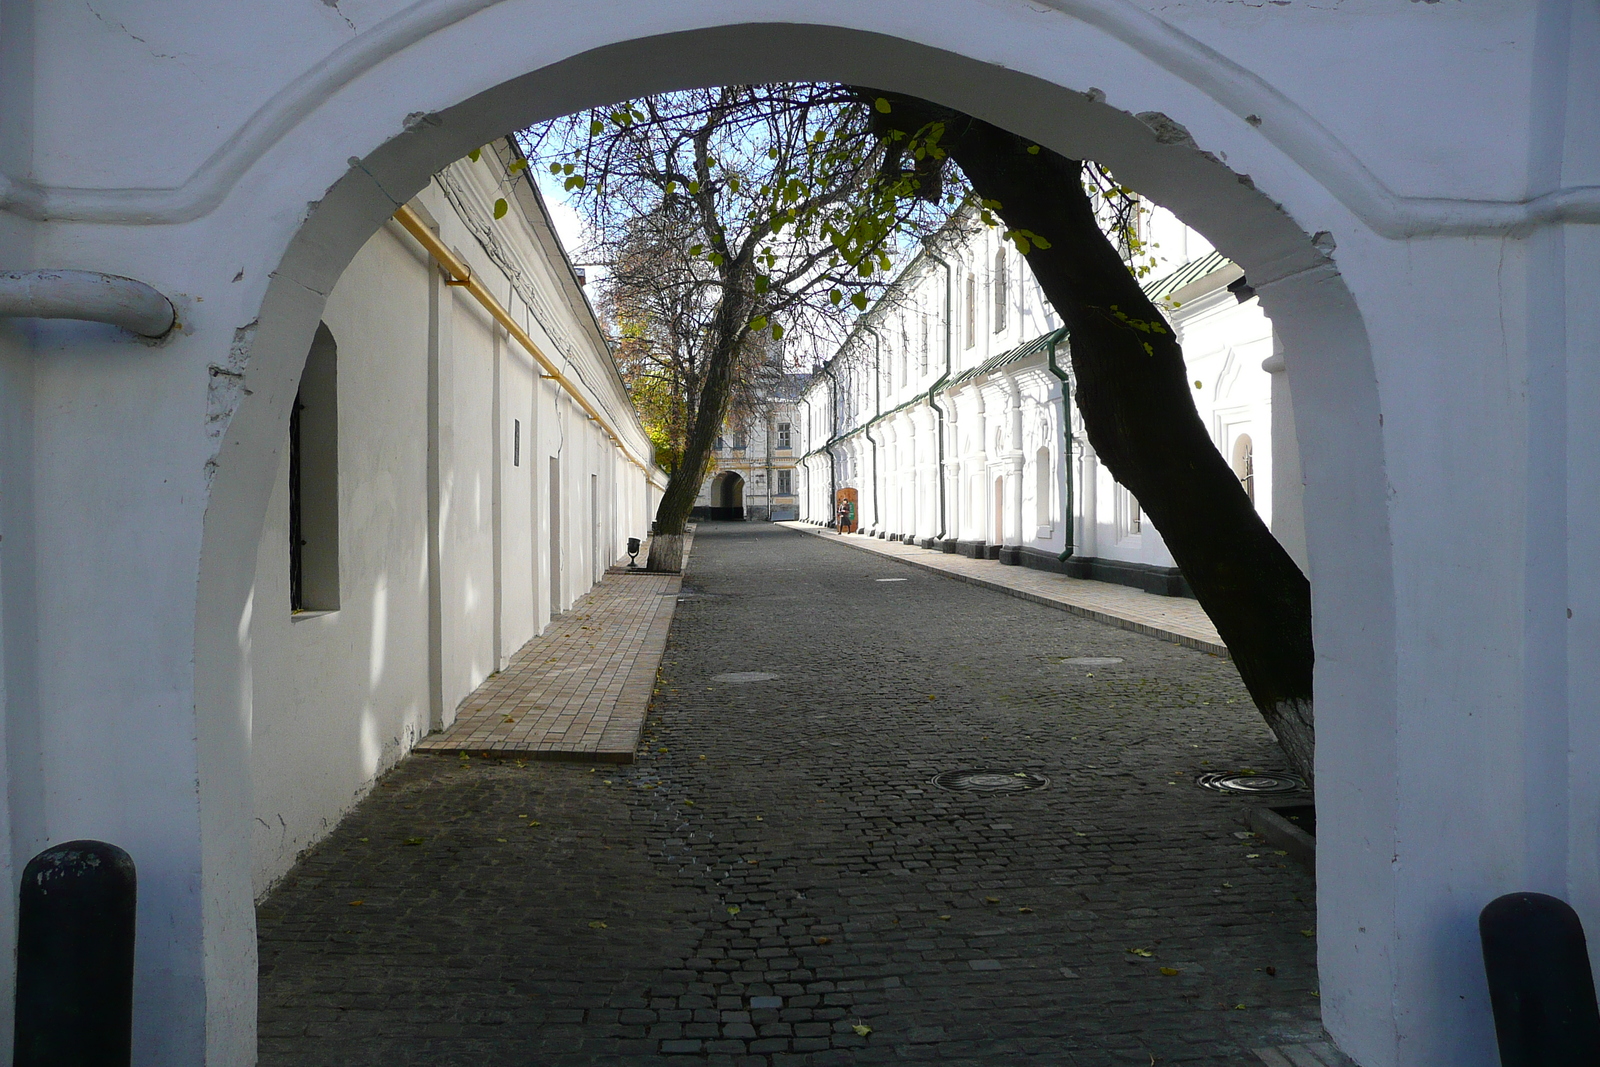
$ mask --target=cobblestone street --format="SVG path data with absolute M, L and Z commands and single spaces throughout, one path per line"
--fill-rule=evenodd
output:
M 627 767 L 420 755 L 405 760 L 260 906 L 262 1065 L 422 1065 L 717 1064 L 783 1067 L 921 1062 L 955 1065 L 1256 1064 L 1258 1047 L 1319 1040 L 1312 878 L 1243 830 L 1247 799 L 1207 792 L 1194 783 L 1205 771 L 1284 768 L 1230 661 L 762 523 L 700 525 L 637 763 Z M 930 783 L 936 774 L 967 769 L 1044 777 L 1044 787 L 999 796 L 950 791 Z

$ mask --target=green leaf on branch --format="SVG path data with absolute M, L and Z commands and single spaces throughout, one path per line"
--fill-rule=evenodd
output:
M 758 316 L 749 323 L 751 331 L 759 331 L 767 327 L 769 319 L 765 316 Z
M 493 215 L 494 219 L 498 220 L 502 218 L 508 213 L 509 207 L 508 201 L 504 198 L 500 198 L 496 200 L 493 209 Z
M 880 113 L 886 114 L 890 113 L 892 109 L 888 100 L 883 97 L 878 97 L 874 103 L 875 109 Z
M 852 305 L 856 307 L 858 311 L 865 311 L 868 304 L 868 299 L 865 293 L 861 292 L 857 292 L 850 297 Z
M 831 304 L 836 307 L 840 305 L 843 300 L 843 293 L 837 289 L 832 289 L 828 297 Z
M 468 155 L 469 160 L 475 163 L 478 162 L 481 157 L 481 149 L 473 149 Z
M 771 327 L 771 334 L 774 341 L 781 340 L 785 332 L 781 324 L 773 323 Z

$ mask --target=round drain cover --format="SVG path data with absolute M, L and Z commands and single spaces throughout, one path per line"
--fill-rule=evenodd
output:
M 1305 781 L 1296 775 L 1278 772 L 1249 774 L 1234 772 L 1215 772 L 1202 775 L 1197 779 L 1197 784 L 1206 789 L 1230 793 L 1263 795 L 1284 794 L 1303 791 L 1307 788 Z
M 984 770 L 946 771 L 932 778 L 932 784 L 948 790 L 995 794 L 1019 792 L 1043 788 L 1049 784 L 1047 778 L 1033 773 Z
M 729 672 L 713 676 L 713 681 L 728 683 L 744 683 L 769 681 L 777 679 L 779 675 L 768 672 Z
M 1082 657 L 1066 658 L 1061 661 L 1066 664 L 1081 666 L 1108 666 L 1124 662 L 1123 658 L 1117 657 L 1086 656 Z

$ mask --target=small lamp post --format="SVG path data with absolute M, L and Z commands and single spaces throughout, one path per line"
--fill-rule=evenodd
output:
M 628 569 L 633 570 L 637 569 L 636 558 L 641 548 L 641 542 L 639 538 L 635 537 L 630 537 L 627 542 L 627 551 L 630 558 Z

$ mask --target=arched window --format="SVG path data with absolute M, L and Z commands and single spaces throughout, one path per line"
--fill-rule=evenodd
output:
M 339 528 L 339 453 L 337 343 L 325 324 L 319 324 L 307 357 L 289 423 L 289 523 L 290 602 L 292 611 L 337 610 L 340 605 Z
M 1255 504 L 1253 458 L 1253 443 L 1249 434 L 1240 434 L 1234 444 L 1233 450 L 1232 469 L 1241 482 L 1251 503 Z
M 965 299 L 964 303 L 965 329 L 964 347 L 969 349 L 975 346 L 976 336 L 977 282 L 974 272 L 968 271 L 966 278 Z

